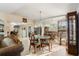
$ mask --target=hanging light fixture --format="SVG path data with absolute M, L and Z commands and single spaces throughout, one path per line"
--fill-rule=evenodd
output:
M 41 15 L 42 11 L 40 9 L 40 22 L 41 20 Z
M 40 9 L 40 26 L 39 24 L 40 32 L 40 36 L 41 34 L 41 19 L 42 21 L 41 16 L 42 11 Z

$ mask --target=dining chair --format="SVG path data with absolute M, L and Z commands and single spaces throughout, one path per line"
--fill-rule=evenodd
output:
M 29 52 L 31 48 L 31 46 L 32 46 L 34 50 L 34 52 L 35 54 L 38 47 L 40 50 L 40 43 L 38 39 L 37 38 L 36 40 L 34 35 L 32 35 L 30 41 L 30 45 Z
M 48 39 L 41 39 L 41 47 L 43 51 L 43 48 L 48 46 L 49 52 L 50 50 L 50 40 Z

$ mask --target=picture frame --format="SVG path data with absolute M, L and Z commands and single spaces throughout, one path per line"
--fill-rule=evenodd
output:
M 23 18 L 22 21 L 22 22 L 27 23 L 27 18 Z

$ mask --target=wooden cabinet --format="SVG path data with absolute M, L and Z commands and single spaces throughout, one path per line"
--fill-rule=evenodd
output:
M 78 26 L 79 28 L 78 24 L 79 20 L 78 22 L 78 15 L 76 11 L 75 12 L 71 12 L 67 14 L 68 22 L 68 53 L 74 55 L 78 55 L 78 45 L 79 41 L 78 43 L 79 38 L 78 35 L 79 37 L 78 31 L 79 33 Z

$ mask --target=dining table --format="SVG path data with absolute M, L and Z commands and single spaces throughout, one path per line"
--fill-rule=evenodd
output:
M 46 43 L 49 49 L 50 52 L 50 36 L 47 36 L 35 35 L 35 39 L 38 39 L 38 43 L 41 44 L 41 45 L 42 51 L 44 46 L 42 46 L 42 45 L 46 45 Z
M 38 40 L 41 44 L 41 40 L 46 40 L 47 42 L 50 38 L 50 36 L 45 36 L 39 35 L 35 35 L 35 39 L 39 39 Z

